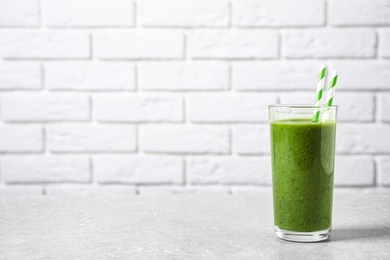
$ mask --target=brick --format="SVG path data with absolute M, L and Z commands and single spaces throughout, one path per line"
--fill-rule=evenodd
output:
M 10 94 L 2 96 L 1 110 L 3 121 L 27 121 L 31 122 L 38 121 L 85 121 L 90 119 L 90 112 L 89 110 L 90 106 L 89 97 L 86 95 L 62 94 L 51 94 L 42 93 L 38 94 Z
M 190 183 L 195 184 L 248 184 L 269 185 L 271 182 L 271 165 L 270 158 L 220 158 L 216 157 L 214 158 L 211 157 L 207 158 L 192 158 L 188 159 L 187 168 L 187 173 L 189 177 Z
M 390 25 L 390 0 L 372 0 L 368 1 L 364 0 L 331 0 L 330 3 L 330 24 L 338 26 L 351 26 L 374 25 Z
M 325 23 L 325 1 L 298 0 L 291 2 L 293 1 L 284 1 L 280 0 L 276 1 L 264 0 L 237 0 L 233 2 L 233 21 L 234 25 L 244 27 L 279 27 L 284 26 L 288 27 L 295 26 L 323 26 Z
M 385 195 L 383 194 L 390 194 L 390 190 L 386 187 L 337 187 L 334 191 L 334 195 L 336 198 L 342 196 L 355 196 L 356 194 L 373 195 L 375 196 L 379 194 Z
M 390 114 L 388 113 L 388 109 L 390 106 L 390 93 L 380 93 L 379 96 L 379 103 L 378 101 L 379 111 L 380 117 L 382 122 L 389 123 L 390 123 Z
M 318 73 L 318 63 L 314 62 L 301 61 L 297 62 L 287 61 L 269 61 L 265 62 L 240 62 L 233 64 L 232 73 L 232 84 L 234 89 L 239 90 L 303 90 L 301 89 L 313 90 L 313 83 L 315 87 L 317 79 L 316 76 Z
M 93 187 L 96 189 L 91 189 L 91 193 L 93 193 L 97 195 L 99 194 L 104 195 L 119 195 L 123 196 L 124 195 L 128 196 L 129 195 L 136 195 L 136 187 L 128 185 L 99 185 L 101 186 L 97 186 Z
M 0 90 L 34 90 L 42 88 L 41 71 L 41 66 L 36 63 L 5 63 L 1 62 L 0 65 Z
M 339 106 L 338 111 L 337 120 L 340 122 L 373 122 L 375 117 L 375 97 L 373 93 L 365 92 L 363 93 L 359 92 L 355 93 L 343 92 L 338 92 L 336 89 L 336 93 L 333 104 Z M 315 94 L 311 93 L 296 92 L 292 93 L 282 93 L 280 96 L 280 100 L 282 104 L 314 104 Z M 325 102 L 327 94 L 325 90 L 323 98 L 323 102 Z
M 49 27 L 94 27 L 115 26 L 126 27 L 134 25 L 134 3 L 130 0 L 100 0 L 96 1 L 86 0 L 53 0 L 48 0 L 44 1 L 44 14 L 46 22 Z
M 338 30 L 299 30 L 289 31 L 285 33 L 283 38 L 284 56 L 288 58 L 367 58 L 373 58 L 376 54 L 376 34 L 374 30 L 362 29 L 357 30 L 355 29 L 340 29 Z
M 227 94 L 200 94 L 189 96 L 186 103 L 188 111 L 187 116 L 188 120 L 192 122 L 215 122 L 219 123 L 248 122 L 263 122 L 268 121 L 268 111 L 267 106 L 271 103 L 276 103 L 276 96 L 271 94 L 248 94 L 250 93 L 234 94 L 229 93 Z
M 229 2 L 225 0 L 208 1 L 204 0 L 172 0 L 164 1 L 163 5 L 159 0 L 143 0 L 139 2 L 139 18 L 141 26 L 152 27 L 227 27 L 229 24 Z
M 49 156 L 10 156 L 3 158 L 3 180 L 7 183 L 39 183 L 62 182 L 90 182 L 90 163 L 88 157 Z
M 190 188 L 186 188 L 192 190 L 193 190 L 192 194 L 207 195 L 228 195 L 232 194 L 230 187 L 228 186 L 211 185 L 203 186 L 196 185 L 196 186 Z
M 224 90 L 229 88 L 229 68 L 227 64 L 219 62 L 161 62 L 157 63 L 146 63 L 138 65 L 138 79 L 140 88 L 144 90 L 159 90 L 174 91 L 181 90 L 185 91 L 194 90 Z
M 162 153 L 172 153 L 195 154 L 224 154 L 229 152 L 229 132 L 227 128 L 198 126 L 187 126 L 150 125 L 141 127 L 141 147 L 143 152 Z
M 181 158 L 163 157 L 146 157 L 104 156 L 94 158 L 94 174 L 95 178 L 98 183 L 124 183 L 147 184 L 164 184 L 175 183 L 179 184 L 183 182 L 183 162 Z
M 390 126 L 386 125 L 375 125 L 359 124 L 361 125 L 353 124 L 339 124 L 337 128 L 337 133 L 336 148 L 338 152 L 348 154 L 357 154 L 362 153 L 367 154 L 390 153 L 390 138 L 386 138 L 390 132 Z
M 43 187 L 38 186 L 24 185 L 14 185 L 10 186 L 4 186 L 0 187 L 0 197 L 9 197 L 20 196 L 43 195 Z
M 134 152 L 136 148 L 136 135 L 135 128 L 131 126 L 120 125 L 100 126 L 102 125 L 97 126 L 69 125 L 60 125 L 56 126 L 52 126 L 48 127 L 48 140 L 49 150 L 53 152 Z
M 144 32 L 116 33 L 98 33 L 94 34 L 94 56 L 103 59 L 179 59 L 183 57 L 184 41 L 183 33 L 173 32 L 160 32 L 154 31 L 152 32 L 148 31 Z
M 315 97 L 315 93 L 311 92 L 281 92 L 280 95 L 280 103 L 283 104 L 314 104 Z M 335 102 L 334 104 L 337 106 L 336 101 L 339 100 L 339 95 L 344 94 L 342 93 L 337 92 L 337 100 L 335 96 Z M 323 93 L 323 101 L 325 101 L 327 92 L 326 91 L 326 86 Z
M 188 53 L 189 57 L 194 58 L 240 59 L 261 58 L 267 59 L 278 58 L 279 54 L 279 36 L 277 32 L 269 31 L 262 31 L 254 30 L 248 31 L 244 30 L 238 31 L 232 31 L 220 30 L 218 31 L 197 31 L 189 33 L 187 39 Z
M 390 78 L 390 61 L 380 60 L 364 60 L 350 61 L 346 60 L 342 61 L 333 61 L 330 63 L 330 67 L 337 70 L 339 73 L 338 84 L 337 82 L 338 88 L 342 87 L 343 89 L 350 90 L 390 90 L 390 85 L 388 82 L 388 78 Z
M 59 184 L 57 185 L 49 185 L 45 187 L 46 194 L 50 196 L 90 196 L 88 195 L 98 196 L 129 195 L 136 195 L 136 190 L 134 186 L 124 185 L 106 185 L 102 186 L 80 185 L 63 185 Z
M 37 126 L 17 125 L 9 126 L 2 125 L 4 126 L 0 126 L 0 152 L 41 152 L 43 149 L 43 132 L 41 126 Z
M 134 65 L 122 62 L 101 62 L 97 63 L 85 62 L 53 62 L 44 64 L 45 74 L 45 86 L 51 90 L 135 90 L 135 70 Z
M 244 186 L 237 186 L 232 188 L 232 194 L 236 195 L 249 195 L 254 196 L 252 195 L 260 196 L 258 195 L 263 196 L 263 202 L 267 197 L 269 201 L 269 203 L 272 203 L 272 187 L 256 186 L 252 186 L 246 185 Z
M 389 58 L 390 58 L 390 29 L 386 29 L 388 30 L 379 30 L 379 50 L 378 52 L 380 57 Z
M 33 59 L 38 58 L 45 59 L 68 58 L 89 58 L 90 54 L 89 45 L 89 36 L 85 33 L 61 32 L 1 32 L 0 35 L 0 57 L 5 58 L 17 58 Z
M 373 186 L 374 184 L 375 174 L 374 163 L 372 158 L 368 156 L 347 156 L 337 155 L 336 157 L 334 177 L 335 186 Z
M 185 186 L 165 185 L 151 186 L 139 186 L 138 188 L 139 194 L 144 195 L 204 195 L 202 194 L 208 195 L 212 194 L 217 195 L 224 195 L 231 194 L 229 186 L 226 187 L 214 185 L 200 186 L 199 185 L 193 186 Z
M 244 155 L 247 154 L 269 154 L 271 146 L 270 145 L 270 130 L 268 125 L 260 125 L 258 126 L 238 126 L 233 129 L 233 152 Z
M 378 184 L 381 186 L 390 186 L 390 156 L 380 156 L 378 160 Z
M 32 0 L 2 0 L 0 3 L 0 27 L 34 27 L 39 26 L 39 2 Z
M 94 114 L 97 120 L 103 122 L 183 122 L 183 101 L 181 97 L 170 96 L 142 95 L 108 95 L 99 95 L 94 97 Z

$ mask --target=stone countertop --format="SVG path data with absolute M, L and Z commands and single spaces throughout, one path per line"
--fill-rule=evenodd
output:
M 333 236 L 326 242 L 306 244 L 282 241 L 275 236 L 273 230 L 272 203 L 270 194 L 247 195 L 210 196 L 202 195 L 103 197 L 50 197 L 4 198 L 0 199 L 0 259 L 184 259 L 315 259 L 390 259 L 390 194 L 353 195 L 349 194 L 334 197 Z

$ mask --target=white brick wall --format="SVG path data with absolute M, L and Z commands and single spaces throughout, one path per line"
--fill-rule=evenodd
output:
M 160 62 L 144 63 L 138 66 L 138 80 L 139 88 L 143 90 L 168 91 L 193 91 L 197 90 L 201 91 L 212 90 L 227 90 L 229 87 L 229 69 L 228 64 L 219 62 Z
M 44 85 L 50 90 L 98 90 L 102 91 L 107 90 L 135 90 L 135 70 L 134 65 L 122 62 L 103 62 L 95 63 L 82 61 L 80 62 L 52 62 L 44 64 L 45 80 Z
M 139 20 L 141 25 L 147 27 L 228 27 L 230 19 L 229 14 L 229 1 L 225 0 L 215 0 L 211 1 L 205 0 L 171 0 L 162 2 L 159 0 L 139 0 Z
M 255 192 L 260 193 L 269 190 L 271 183 L 270 152 L 267 106 L 273 103 L 313 103 L 319 63 L 327 63 L 328 70 L 337 69 L 340 75 L 334 103 L 339 106 L 335 182 L 337 189 L 363 188 L 373 190 L 390 188 L 390 0 L 163 0 L 0 0 L 0 196 L 44 194 L 54 195 L 91 194 L 187 194 L 210 193 L 223 194 Z
M 299 0 L 292 1 L 274 0 L 233 0 L 233 18 L 234 24 L 240 27 L 284 27 L 307 26 L 305 27 L 322 26 L 325 22 L 325 1 Z
M 349 156 L 340 155 L 336 157 L 335 168 L 335 172 L 336 172 L 334 181 L 336 186 L 371 186 L 375 185 L 375 181 L 374 162 L 372 157 L 359 155 Z
M 7 122 L 28 122 L 51 121 L 88 121 L 90 118 L 90 104 L 88 96 L 84 94 L 39 94 L 33 93 L 35 94 L 8 94 L 2 96 L 1 111 L 2 119 Z
M 93 56 L 97 58 L 106 59 L 179 59 L 183 57 L 183 51 L 184 41 L 183 34 L 178 32 L 143 31 L 125 32 L 124 33 L 120 32 L 105 33 L 107 32 L 94 33 L 93 37 L 94 51 Z
M 39 11 L 39 1 L 31 0 L 2 0 L 0 3 L 0 27 L 35 27 L 39 26 L 40 22 Z
M 279 36 L 277 32 L 272 31 L 250 30 L 251 31 L 245 30 L 234 31 L 226 30 L 210 30 L 194 31 L 189 34 L 187 38 L 188 50 L 188 54 L 191 58 L 200 59 L 207 59 L 211 58 L 222 59 L 236 59 L 263 58 L 268 59 L 277 58 L 279 54 L 278 45 L 279 47 Z
M 390 25 L 390 17 L 389 15 L 390 11 L 389 0 L 369 0 L 371 1 L 363 0 L 330 0 L 330 24 L 337 26 L 354 26 L 377 25 Z
M 379 158 L 378 167 L 378 181 L 379 185 L 383 186 L 387 186 L 390 187 L 390 156 L 383 156 Z
M 35 156 L 11 156 L 3 158 L 2 168 L 4 172 L 3 179 L 5 183 L 39 183 L 46 182 L 44 183 L 57 182 L 90 182 L 90 163 L 88 157 L 82 156 L 75 156 L 71 157 L 67 156 L 49 156 L 51 157 L 33 155 Z
M 380 39 L 379 42 L 379 55 L 382 57 L 386 58 L 390 58 L 390 50 L 388 46 L 390 45 L 390 29 L 386 29 L 382 30 L 379 30 Z
M 260 62 L 256 61 L 257 62 L 241 62 L 233 63 L 232 68 L 232 87 L 236 90 L 258 90 L 256 91 L 269 90 L 273 91 L 282 90 L 299 90 L 303 89 L 312 90 L 312 82 L 316 80 L 315 76 L 318 72 L 318 62 L 306 61 L 264 61 Z
M 172 183 L 181 184 L 183 181 L 183 161 L 181 158 L 163 157 L 133 157 L 117 156 L 103 157 L 102 156 L 94 158 L 94 163 L 97 183 L 122 183 L 145 184 L 168 184 Z
M 43 0 L 44 8 L 45 6 L 44 13 L 48 27 L 96 27 L 115 26 L 128 27 L 134 25 L 134 3 L 130 0 L 99 0 L 95 1 L 89 0 L 70 0 L 66 1 L 48 0 Z
M 252 126 L 246 125 L 248 126 L 236 126 L 233 131 L 233 137 L 232 144 L 234 152 L 241 155 L 260 154 L 270 154 L 270 130 L 268 125 L 260 125 Z
M 12 32 L 0 32 L 0 58 L 21 59 L 39 59 L 82 58 L 88 58 L 90 55 L 90 49 L 89 36 L 87 33 L 69 32 L 19 32 L 16 31 Z
M 381 126 L 364 124 L 365 125 L 350 124 L 346 125 L 340 124 L 338 128 L 337 135 L 337 141 L 336 150 L 341 153 L 346 154 L 367 154 L 390 153 L 390 138 L 387 136 L 390 132 L 390 125 L 385 125 Z
M 10 63 L 0 62 L 0 90 L 34 90 L 41 89 L 42 85 L 41 73 L 41 66 L 37 63 Z
M 390 115 L 389 111 L 390 103 L 390 93 L 383 93 L 379 94 L 378 107 L 379 105 L 379 113 L 381 121 L 386 123 L 390 123 Z
M 305 30 L 300 30 L 287 31 L 284 35 L 283 44 L 285 57 L 290 59 L 293 58 L 373 58 L 376 54 L 376 37 L 375 30 L 371 29 L 362 29 L 322 30 Z
M 272 103 L 276 103 L 276 95 L 270 94 L 233 94 L 201 94 L 193 95 L 186 100 L 187 108 L 188 111 L 187 116 L 188 121 L 202 123 L 208 122 L 213 123 L 224 123 L 245 122 L 249 123 L 254 122 L 266 122 L 268 119 L 268 113 L 267 106 Z
M 114 125 L 97 126 L 81 125 L 57 125 L 55 126 L 49 126 L 47 133 L 48 150 L 55 153 L 80 152 L 134 152 L 136 148 L 136 132 L 134 126 Z
M 39 186 L 34 186 L 28 185 L 30 186 L 24 185 L 12 185 L 10 186 L 2 186 L 0 189 L 0 196 L 27 196 L 34 195 L 32 196 L 42 195 L 44 191 L 44 188 Z
M 122 186 L 112 185 L 104 185 L 99 186 L 85 185 L 86 184 L 81 185 L 75 184 L 77 185 L 72 185 L 67 184 L 63 185 L 59 184 L 59 185 L 53 184 L 55 185 L 49 185 L 44 188 L 44 194 L 51 196 L 63 196 L 86 195 L 92 195 L 97 196 L 104 195 L 102 196 L 111 195 L 132 195 L 136 194 L 136 190 L 134 186 L 126 185 L 127 186 L 121 185 Z
M 0 128 L 0 152 L 5 153 L 24 153 L 43 152 L 43 131 L 42 127 L 38 126 L 22 125 L 2 125 Z
M 227 127 L 194 126 L 182 126 L 152 125 L 150 126 L 142 126 L 140 132 L 141 150 L 148 153 L 168 153 L 203 154 L 225 154 L 229 152 L 230 148 L 230 144 L 229 131 Z
M 102 122 L 183 122 L 183 102 L 182 97 L 149 95 L 132 95 L 130 96 L 126 94 L 118 95 L 119 94 L 111 95 L 102 94 L 94 97 L 93 102 L 94 100 L 95 108 L 94 113 L 97 121 Z
M 206 158 L 188 158 L 187 173 L 191 184 L 246 184 L 269 185 L 271 184 L 271 175 L 269 174 L 271 169 L 271 161 L 269 157 L 261 158 L 223 158 L 210 157 Z

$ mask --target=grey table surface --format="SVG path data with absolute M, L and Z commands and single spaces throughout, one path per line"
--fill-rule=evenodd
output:
M 270 194 L 254 195 L 230 195 L 225 196 L 207 195 L 102 197 L 52 197 L 0 198 L 0 259 L 297 259 L 390 259 L 390 195 L 356 195 L 350 194 L 334 197 L 333 232 L 329 241 L 317 243 L 296 243 L 283 241 L 275 237 L 273 230 L 272 200 Z

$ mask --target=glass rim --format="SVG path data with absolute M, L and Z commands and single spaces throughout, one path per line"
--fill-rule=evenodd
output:
M 339 107 L 336 105 L 329 106 L 325 105 L 315 106 L 311 104 L 310 105 L 308 104 L 273 104 L 268 106 L 269 109 L 274 108 L 312 108 L 310 109 L 318 108 L 316 109 L 321 108 L 336 109 Z

